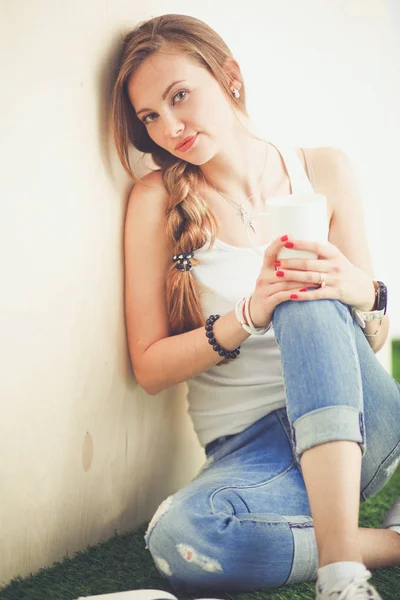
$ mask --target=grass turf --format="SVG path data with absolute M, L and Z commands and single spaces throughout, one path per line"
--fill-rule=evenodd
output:
M 71 600 L 80 596 L 96 595 L 141 588 L 153 588 L 174 592 L 163 577 L 159 574 L 145 545 L 143 537 L 148 523 L 144 523 L 134 531 L 120 534 L 116 530 L 113 537 L 94 546 L 88 546 L 86 550 L 76 553 L 73 558 L 66 556 L 62 561 L 25 578 L 18 576 L 0 591 L 0 600 Z M 396 500 L 400 493 L 400 468 L 398 468 L 389 483 L 374 497 L 361 505 L 359 523 L 360 527 L 379 527 L 389 506 Z M 231 595 L 234 600 L 315 600 L 315 586 L 314 581 L 291 586 L 250 593 Z M 400 600 L 400 566 L 381 569 L 373 569 L 371 581 L 384 600 Z M 400 340 L 393 340 L 393 351 L 392 374 L 400 382 Z M 179 600 L 191 600 L 197 596 L 179 594 Z

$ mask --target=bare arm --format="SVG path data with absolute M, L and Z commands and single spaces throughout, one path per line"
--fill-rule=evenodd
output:
M 223 360 L 208 342 L 204 327 L 200 328 L 178 335 L 162 339 L 152 344 L 144 353 L 142 359 L 142 366 L 145 370 L 143 377 L 147 384 L 142 386 L 149 394 L 154 395 L 174 384 L 182 382 L 202 373 Z M 233 350 L 249 336 L 240 325 L 237 320 L 234 311 L 230 311 L 219 319 L 214 325 L 213 331 L 219 344 L 228 350 Z
M 165 206 L 167 199 L 167 194 L 159 172 L 153 172 L 142 178 L 134 187 L 130 195 L 125 222 L 125 309 L 129 349 L 133 369 L 138 382 L 149 394 L 154 395 L 167 388 L 202 373 L 223 360 L 207 341 L 204 326 L 183 334 L 171 336 L 168 321 L 165 291 L 165 279 L 172 260 L 173 250 L 166 236 Z M 214 332 L 219 344 L 228 350 L 233 350 L 249 337 L 237 320 L 234 309 L 214 323 Z
M 329 241 L 337 247 L 354 265 L 370 275 L 371 280 L 375 280 L 367 238 L 362 200 L 354 168 L 346 154 L 338 148 L 330 147 L 320 147 L 312 149 L 311 155 L 315 180 L 316 191 L 326 195 L 332 201 L 333 211 L 329 235 Z M 389 317 L 387 313 L 383 318 L 381 327 L 379 328 L 380 321 L 370 321 L 366 323 L 365 333 L 369 334 L 379 329 L 379 333 L 374 337 L 366 337 L 375 354 L 381 349 L 387 340 L 389 328 Z

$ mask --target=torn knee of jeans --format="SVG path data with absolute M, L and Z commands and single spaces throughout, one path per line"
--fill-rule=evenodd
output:
M 168 511 L 171 505 L 174 495 L 171 495 L 161 503 L 150 521 L 144 537 L 146 541 L 146 549 L 148 548 L 147 543 L 147 539 L 153 529 L 162 516 Z
M 167 561 L 163 558 L 158 556 L 153 556 L 154 561 L 158 567 L 161 572 L 168 576 L 172 576 L 172 572 L 170 566 Z
M 215 559 L 206 556 L 198 552 L 192 547 L 188 545 L 184 544 L 178 544 L 177 549 L 181 557 L 186 561 L 190 563 L 198 566 L 204 570 L 210 572 L 221 572 L 223 571 L 222 567 L 219 562 Z

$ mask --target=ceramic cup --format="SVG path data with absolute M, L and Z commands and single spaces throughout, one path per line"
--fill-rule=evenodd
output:
M 306 193 L 302 194 L 292 194 L 284 196 L 271 197 L 267 201 L 266 211 L 252 216 L 246 223 L 246 231 L 251 246 L 257 254 L 264 255 L 265 249 L 273 240 L 286 234 L 290 240 L 304 240 L 325 242 L 328 240 L 329 228 L 327 213 L 327 204 L 325 195 L 315 193 Z M 310 251 L 292 249 L 283 247 L 276 256 L 281 259 L 290 258 L 318 258 L 317 254 Z M 252 223 L 256 232 L 251 228 Z

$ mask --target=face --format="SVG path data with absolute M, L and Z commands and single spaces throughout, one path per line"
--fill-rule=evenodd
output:
M 145 124 L 148 134 L 154 142 L 175 156 L 197 165 L 203 164 L 212 158 L 218 150 L 227 145 L 235 122 L 231 104 L 224 94 L 217 80 L 203 67 L 185 55 L 171 51 L 161 51 L 148 57 L 130 79 L 128 86 L 129 97 L 139 119 Z M 186 138 L 196 136 L 194 143 L 187 150 L 175 147 Z

